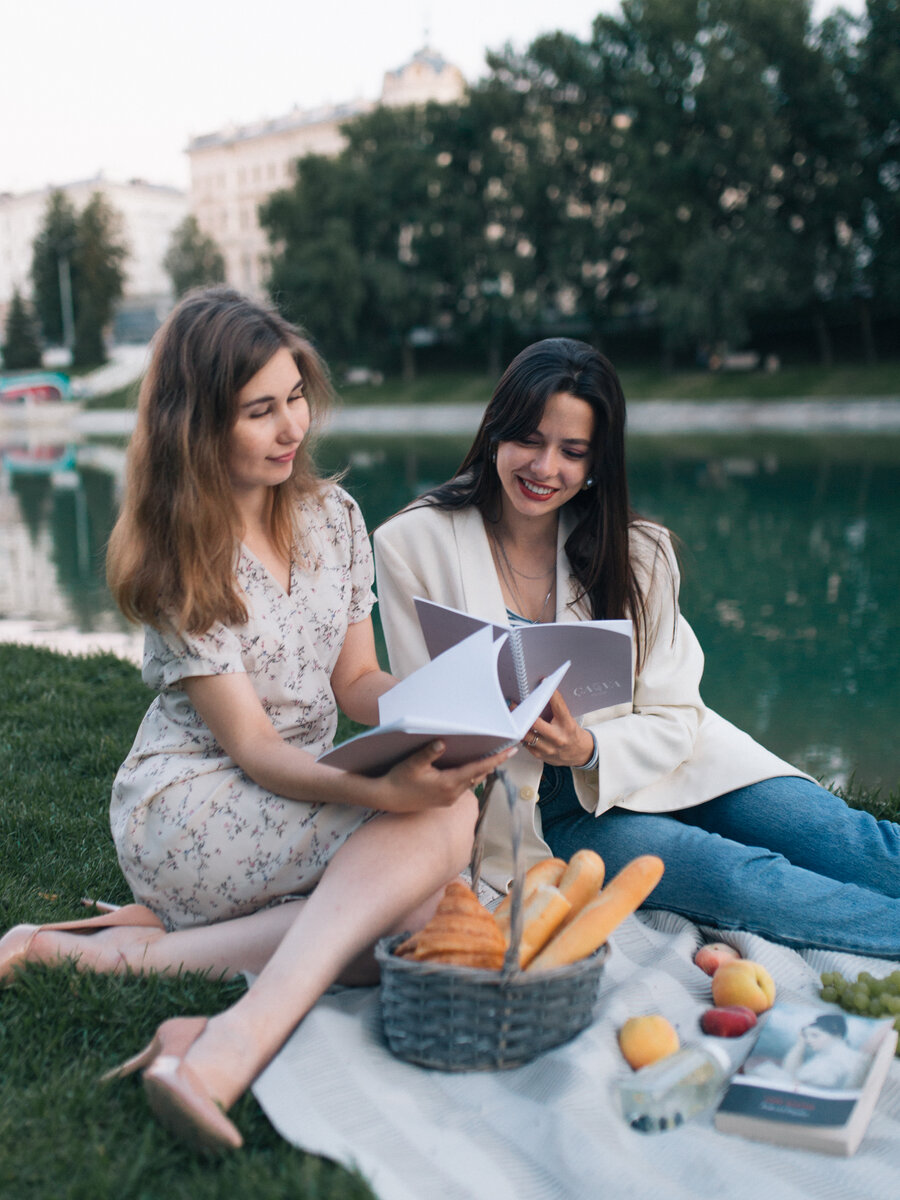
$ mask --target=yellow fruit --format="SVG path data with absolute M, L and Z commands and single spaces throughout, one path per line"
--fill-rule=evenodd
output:
M 629 1018 L 621 1028 L 618 1035 L 619 1045 L 623 1055 L 631 1067 L 636 1070 L 674 1053 L 679 1049 L 679 1038 L 677 1032 L 667 1019 L 659 1014 L 650 1014 Z
M 759 1014 L 771 1008 L 775 998 L 776 990 L 772 977 L 764 967 L 751 960 L 741 959 L 720 965 L 712 977 L 712 993 L 714 1004 L 718 1007 L 737 1005 L 748 1007 L 755 1013 Z

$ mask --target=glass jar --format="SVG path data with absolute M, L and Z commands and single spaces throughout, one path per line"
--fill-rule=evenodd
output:
M 620 1108 L 624 1119 L 634 1128 L 643 1132 L 658 1132 L 677 1127 L 713 1104 L 719 1098 L 735 1069 L 726 1051 L 716 1045 L 688 1045 L 668 1056 L 636 1071 L 617 1085 Z

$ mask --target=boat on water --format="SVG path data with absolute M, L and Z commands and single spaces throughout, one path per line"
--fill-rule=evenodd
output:
M 74 471 L 77 465 L 77 451 L 74 445 L 67 444 L 39 445 L 8 443 L 0 442 L 0 465 L 10 475 L 48 475 L 55 478 L 69 477 Z
M 63 416 L 67 417 L 80 410 L 81 405 L 74 397 L 71 385 L 67 376 L 58 372 L 39 371 L 26 373 L 0 374 L 0 421 L 11 421 L 16 422 L 36 420 L 47 421 Z

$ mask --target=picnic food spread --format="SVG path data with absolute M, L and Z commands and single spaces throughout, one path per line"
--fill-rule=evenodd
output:
M 620 923 L 644 901 L 663 875 L 663 860 L 651 855 L 639 856 L 628 863 L 604 888 L 604 862 L 594 851 L 583 849 L 575 853 L 568 864 L 557 858 L 543 859 L 526 873 L 523 886 L 523 927 L 518 953 L 520 969 L 538 971 L 573 963 L 596 952 Z M 422 929 L 399 944 L 393 953 L 412 960 L 500 970 L 509 944 L 511 900 L 505 897 L 493 915 L 483 907 L 469 887 L 457 881 L 448 885 L 433 917 Z

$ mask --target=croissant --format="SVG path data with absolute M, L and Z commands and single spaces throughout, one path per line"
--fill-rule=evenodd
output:
M 400 944 L 394 954 L 417 961 L 428 961 L 498 970 L 502 967 L 506 948 L 504 938 L 492 916 L 480 903 L 472 890 L 460 881 L 449 883 L 433 917 L 424 927 Z

